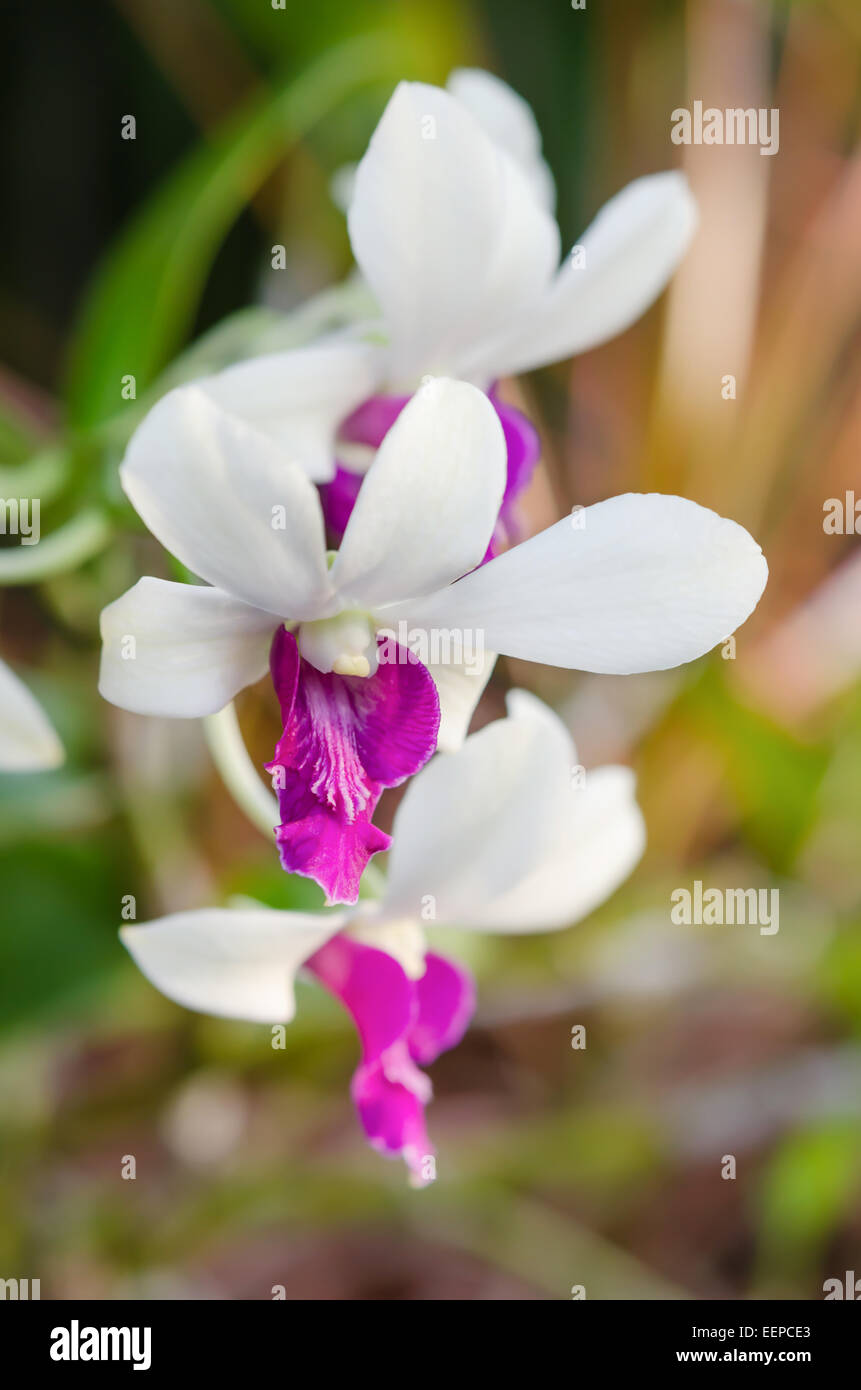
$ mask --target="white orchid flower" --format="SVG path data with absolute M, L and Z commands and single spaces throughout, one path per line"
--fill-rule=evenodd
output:
M 428 949 L 424 928 L 428 922 L 489 932 L 518 933 L 562 929 L 588 914 L 626 878 L 642 854 L 646 836 L 629 769 L 608 766 L 582 775 L 574 746 L 563 723 L 534 697 L 520 691 L 509 694 L 509 715 L 468 738 L 458 753 L 437 758 L 413 779 L 398 810 L 387 883 L 381 900 L 329 915 L 274 911 L 265 907 L 181 912 L 147 925 L 123 926 L 120 937 L 147 978 L 173 1001 L 204 1013 L 271 1024 L 290 1021 L 295 1013 L 294 978 L 302 966 L 342 1001 L 358 1025 L 363 1057 L 353 1080 L 353 1096 L 369 1140 L 384 1152 L 403 1155 L 417 1183 L 432 1175 L 424 1115 L 431 1083 L 419 1068 L 459 1041 L 473 1012 L 474 986 L 465 969 Z
M 543 157 L 541 134 L 534 114 L 528 102 L 495 74 L 476 68 L 461 68 L 451 71 L 445 88 L 460 104 L 468 109 L 494 144 L 515 161 L 529 184 L 536 201 L 553 213 L 556 203 L 556 190 L 552 172 Z
M 422 387 L 387 435 L 366 478 L 336 556 L 327 558 L 319 494 L 307 477 L 264 436 L 221 411 L 195 387 L 181 388 L 158 403 L 133 436 L 122 470 L 122 485 L 149 529 L 206 587 L 145 578 L 103 611 L 100 691 L 110 702 L 140 713 L 194 718 L 219 710 L 271 666 L 285 727 L 272 764 L 283 819 L 277 833 L 284 868 L 317 878 L 332 901 L 355 901 L 362 869 L 389 840 L 370 821 L 381 792 L 417 771 L 437 746 L 442 704 L 442 747 L 460 742 L 490 669 L 489 656 L 468 666 L 462 653 L 499 652 L 524 659 L 607 674 L 660 669 L 695 659 L 723 639 L 754 609 L 768 573 L 760 548 L 740 526 L 681 498 L 631 494 L 594 505 L 482 565 L 505 483 L 505 448 L 501 425 L 486 395 L 466 383 L 435 379 Z
M 285 869 L 315 877 L 333 901 L 355 902 L 364 864 L 389 841 L 370 821 L 384 787 L 394 787 L 417 771 L 437 746 L 442 705 L 442 746 L 459 744 L 490 669 L 490 656 L 466 666 L 462 651 L 491 652 L 607 674 L 661 669 L 700 657 L 748 617 L 765 585 L 765 558 L 743 528 L 681 498 L 633 493 L 593 506 L 482 565 L 505 484 L 505 444 L 497 413 L 475 386 L 443 379 L 423 385 L 386 437 L 367 476 L 336 556 L 327 556 L 319 494 L 303 472 L 262 435 L 220 410 L 194 386 L 180 388 L 157 404 L 135 434 L 121 470 L 122 484 L 146 525 L 207 587 L 145 578 L 103 611 L 102 693 L 109 701 L 139 713 L 195 718 L 221 709 L 271 665 L 285 729 L 268 769 L 275 775 L 282 820 L 277 836 Z
M 486 133 L 479 121 L 460 101 L 440 89 L 422 83 L 401 83 L 391 98 L 358 169 L 347 221 L 355 258 L 381 309 L 389 346 L 389 382 L 409 388 L 423 372 L 445 372 L 486 387 L 500 376 L 536 367 L 596 346 L 630 325 L 663 289 L 690 242 L 696 223 L 695 206 L 683 175 L 673 172 L 638 179 L 608 203 L 577 243 L 578 253 L 562 262 L 559 228 L 522 167 Z
M 44 712 L 29 690 L 4 661 L 0 661 L 0 772 L 29 772 L 53 769 L 64 762 L 64 751 L 59 738 Z
M 536 201 L 551 211 L 555 208 L 556 192 L 553 175 L 542 154 L 541 134 L 533 112 L 528 103 L 506 83 L 495 75 L 482 69 L 460 68 L 452 71 L 446 84 L 446 90 L 471 112 L 490 139 L 517 163 L 529 183 Z M 342 167 L 333 176 L 330 192 L 337 207 L 347 214 L 355 189 L 356 162 Z
M 265 355 L 223 370 L 201 384 L 214 400 L 289 447 L 292 458 L 316 481 L 335 489 L 323 498 L 331 527 L 340 535 L 356 486 L 353 478 L 366 470 L 384 435 L 424 375 L 461 377 L 490 392 L 505 427 L 510 457 L 502 535 L 511 527 L 514 503 L 540 455 L 538 436 L 521 414 L 499 400 L 493 388 L 499 377 L 550 363 L 597 346 L 630 326 L 660 294 L 687 249 L 696 225 L 696 207 L 682 173 L 667 172 L 636 179 L 601 210 L 569 256 L 560 262 L 560 234 L 553 216 L 554 184 L 541 155 L 540 136 L 530 106 L 499 78 L 469 68 L 452 73 L 448 91 L 424 83 L 402 82 L 391 97 L 355 175 L 348 211 L 349 235 L 357 264 L 380 309 L 380 323 L 361 331 L 375 341 L 354 341 L 361 329 L 306 349 Z

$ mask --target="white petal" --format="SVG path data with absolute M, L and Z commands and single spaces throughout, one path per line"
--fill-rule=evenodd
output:
M 44 712 L 29 690 L 4 662 L 0 661 L 0 772 L 24 772 L 45 770 L 59 766 L 64 760 L 64 750 L 57 735 Z
M 215 588 L 174 583 L 146 576 L 101 612 L 102 652 L 99 689 L 105 699 L 132 712 L 173 717 L 196 717 L 218 712 L 242 689 L 260 678 L 267 669 L 269 648 L 277 622 L 270 614 L 252 608 Z
M 198 576 L 251 605 L 293 619 L 317 617 L 329 593 L 322 512 L 315 486 L 268 438 L 221 410 L 195 385 L 171 391 L 151 410 L 132 437 L 121 471 L 122 484 L 139 515 L 162 544 Z
M 298 967 L 343 925 L 344 917 L 281 912 L 262 908 L 254 910 L 210 909 L 172 914 L 149 924 L 122 927 L 120 934 L 123 943 L 149 981 L 169 998 L 187 1008 L 219 1016 L 264 1023 L 287 1022 L 295 1015 L 294 980 Z
M 494 375 L 510 374 L 554 362 L 595 347 L 627 328 L 645 311 L 664 288 L 686 252 L 697 224 L 696 205 L 683 175 L 672 171 L 635 180 L 606 204 L 579 241 L 585 263 L 570 254 L 540 302 L 504 330 L 494 341 L 487 341 L 461 364 L 461 371 L 470 375 L 482 371 Z
M 393 376 L 406 384 L 425 371 L 459 374 L 460 354 L 479 337 L 496 333 L 520 307 L 532 305 L 548 283 L 559 259 L 559 237 L 555 222 L 537 201 L 517 164 L 487 136 L 469 110 L 442 89 L 419 83 L 401 83 L 389 102 L 358 169 L 348 222 L 355 257 L 384 312 L 392 348 Z
M 373 948 L 384 952 L 396 960 L 410 980 L 419 980 L 426 970 L 425 957 L 428 945 L 426 936 L 420 921 L 411 919 L 394 920 L 381 918 L 379 901 L 366 901 L 359 905 L 351 921 L 346 934 L 353 939 Z
M 586 788 L 580 785 L 575 748 L 562 722 L 535 698 L 519 691 L 510 702 L 512 717 L 493 723 L 468 738 L 460 752 L 437 757 L 412 782 L 396 815 L 383 916 L 419 916 L 432 897 L 436 924 L 525 931 L 566 925 L 598 904 L 630 870 L 643 847 L 643 827 L 633 796 L 633 778 L 623 769 L 604 769 L 587 775 Z
M 390 622 L 403 615 L 413 627 L 483 630 L 486 647 L 506 655 L 562 667 L 613 674 L 665 669 L 696 659 L 732 633 L 753 611 L 765 586 L 768 568 L 759 546 L 742 527 L 688 500 L 659 494 L 626 494 L 586 508 L 512 549 L 436 595 L 390 609 Z
M 446 86 L 451 95 L 468 108 L 491 139 L 514 159 L 528 180 L 536 200 L 550 212 L 554 211 L 556 195 L 553 177 L 541 153 L 541 136 L 533 111 L 527 102 L 498 76 L 481 69 L 459 68 L 450 73 Z
M 266 434 L 278 446 L 280 454 L 318 483 L 333 478 L 335 469 L 335 436 L 342 421 L 362 401 L 373 394 L 381 375 L 381 350 L 360 342 L 334 341 L 260 357 L 236 364 L 195 384 L 221 408 Z
M 574 798 L 570 815 L 560 821 L 559 834 L 542 863 L 509 892 L 481 905 L 465 925 L 495 933 L 519 933 L 529 930 L 554 930 L 581 920 L 606 900 L 629 875 L 643 854 L 646 841 L 645 824 L 635 798 L 635 778 L 630 769 L 619 766 L 605 766 L 586 772 L 584 785 L 569 794 Z
M 466 663 L 427 663 L 427 668 L 436 685 L 440 703 L 440 723 L 437 744 L 439 752 L 456 751 L 464 741 L 471 719 L 490 678 L 496 661 L 496 654 L 484 652 L 482 658 Z
M 562 740 L 563 758 L 540 724 L 508 719 L 495 721 L 467 739 L 460 751 L 436 756 L 410 783 L 396 814 L 383 911 L 395 917 L 423 917 L 422 906 L 432 897 L 435 923 L 456 925 L 472 920 L 484 900 L 509 891 L 541 861 L 559 816 L 559 787 L 576 761 L 568 739 Z
M 386 436 L 363 483 L 330 576 L 340 595 L 369 607 L 430 592 L 480 564 L 491 537 L 505 488 L 506 448 L 500 420 L 484 393 L 466 383 L 436 378 L 425 383 L 407 405 Z
M 629 875 L 641 857 L 646 843 L 646 826 L 636 799 L 636 781 L 632 770 L 619 766 L 605 766 L 583 772 L 566 727 L 556 714 L 529 692 L 514 689 L 506 696 L 509 718 L 530 723 L 543 722 L 548 799 L 555 797 L 558 810 L 554 832 L 548 838 L 542 862 L 523 875 L 511 891 L 499 894 L 492 900 L 479 904 L 468 925 L 493 932 L 558 929 L 581 919 L 605 901 Z M 569 773 L 564 782 L 549 770 L 554 766 Z

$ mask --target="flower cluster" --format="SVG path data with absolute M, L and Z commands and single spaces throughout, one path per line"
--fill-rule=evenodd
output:
M 433 1174 L 424 1116 L 431 1085 L 421 1068 L 459 1040 L 471 1016 L 475 989 L 463 968 L 427 947 L 426 925 L 523 932 L 564 927 L 591 910 L 631 872 L 645 838 L 630 773 L 618 767 L 592 770 L 580 786 L 570 737 L 558 718 L 524 691 L 509 696 L 509 715 L 466 737 L 497 654 L 559 667 L 618 674 L 662 669 L 693 660 L 727 637 L 755 608 L 768 573 L 759 547 L 740 526 L 680 497 L 630 494 L 605 500 L 530 537 L 522 538 L 517 504 L 540 455 L 536 429 L 498 395 L 499 378 L 590 348 L 626 328 L 662 290 L 695 230 L 695 207 L 682 177 L 671 173 L 637 180 L 608 204 L 564 261 L 552 211 L 553 189 L 530 108 L 489 73 L 458 72 L 445 90 L 411 82 L 398 86 L 351 181 L 347 225 L 370 308 L 348 327 L 308 346 L 246 360 L 165 395 L 137 428 L 121 468 L 122 486 L 147 527 L 200 584 L 145 577 L 103 611 L 101 690 L 108 701 L 140 713 L 189 718 L 212 715 L 270 670 L 284 730 L 267 765 L 277 796 L 276 842 L 283 867 L 320 883 L 331 911 L 305 915 L 255 907 L 201 910 L 123 929 L 123 940 L 143 971 L 163 992 L 190 1008 L 237 1018 L 284 1023 L 294 1013 L 293 978 L 300 967 L 340 999 L 355 1021 L 362 1048 L 352 1093 L 367 1135 L 384 1153 L 402 1154 L 417 1184 Z M 359 898 L 360 883 L 372 856 L 390 848 L 387 881 L 375 899 Z M 389 836 L 373 823 L 381 793 L 410 780 Z M 479 660 L 465 658 L 463 634 L 479 634 Z

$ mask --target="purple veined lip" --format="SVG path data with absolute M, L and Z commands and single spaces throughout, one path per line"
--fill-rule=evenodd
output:
M 372 855 L 388 848 L 391 838 L 370 822 L 383 790 L 400 784 L 425 764 L 435 750 L 440 716 L 438 695 L 432 677 L 412 653 L 398 648 L 397 660 L 381 662 L 373 676 L 361 677 L 321 672 L 300 655 L 296 638 L 282 626 L 276 633 L 270 653 L 270 669 L 281 709 L 283 732 L 267 770 L 272 775 L 281 817 L 275 833 L 283 869 L 315 879 L 326 892 L 327 903 L 355 903 L 362 874 Z
M 533 425 L 522 412 L 502 402 L 494 386 L 488 394 L 502 425 L 507 451 L 507 480 L 497 524 L 483 562 L 494 557 L 504 546 L 520 540 L 521 532 L 517 522 L 517 502 L 532 478 L 541 450 L 539 437 Z M 339 438 L 348 443 L 377 448 L 410 399 L 404 395 L 372 397 L 357 408 L 342 425 Z M 363 476 L 339 462 L 334 478 L 319 488 L 327 528 L 335 546 L 339 544 L 357 499 Z
M 351 1083 L 351 1093 L 369 1143 L 384 1155 L 404 1157 L 414 1186 L 424 1186 L 435 1177 L 434 1151 L 427 1134 L 424 1109 L 432 1097 L 431 1082 L 421 1069 L 460 1041 L 475 1010 L 475 987 L 471 976 L 458 965 L 432 952 L 425 955 L 425 974 L 412 981 L 393 957 L 341 933 L 330 940 L 306 962 L 306 967 L 343 1005 L 352 1017 L 359 1035 L 362 1056 Z

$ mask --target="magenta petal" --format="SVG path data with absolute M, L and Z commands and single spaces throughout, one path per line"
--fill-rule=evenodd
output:
M 501 421 L 507 449 L 507 477 L 502 506 L 502 517 L 529 484 L 541 452 L 540 439 L 533 425 L 520 411 L 500 401 L 495 395 L 491 394 L 490 399 Z
M 391 838 L 370 823 L 383 788 L 396 786 L 419 769 L 434 752 L 439 722 L 439 699 L 432 679 L 424 666 L 410 655 L 381 664 L 373 676 L 365 678 L 323 673 L 300 657 L 295 637 L 281 626 L 273 641 L 270 664 L 285 729 L 267 769 L 274 778 L 281 821 L 275 832 L 284 869 L 315 879 L 325 890 L 328 903 L 357 901 L 360 878 L 372 854 L 389 847 Z
M 411 981 L 393 957 L 340 934 L 309 959 L 306 966 L 343 1003 L 355 1021 L 362 1045 L 362 1058 L 352 1080 L 351 1093 L 368 1140 L 383 1154 L 403 1156 L 416 1184 L 430 1181 L 434 1173 L 428 1162 L 434 1152 L 427 1135 L 424 1111 L 433 1094 L 429 1079 L 415 1063 L 431 1060 L 461 1038 L 475 1003 L 471 977 L 443 957 L 428 954 L 426 974 L 419 981 Z
M 383 396 L 379 395 L 370 398 L 355 409 L 343 423 L 339 431 L 339 436 L 344 440 L 377 448 L 410 399 L 410 395 Z
M 374 1147 L 391 1156 L 402 1155 L 416 1179 L 421 1179 L 425 1159 L 432 1155 L 424 1124 L 424 1107 L 431 1097 L 431 1083 L 411 1059 L 406 1039 L 418 1008 L 415 985 L 391 956 L 341 934 L 327 943 L 307 961 L 306 966 L 342 1003 L 352 1017 L 361 1039 L 362 1057 L 351 1084 L 351 1093 L 365 1132 Z
M 332 481 L 320 485 L 319 492 L 327 532 L 335 549 L 340 545 L 358 495 L 364 475 L 352 471 L 338 464 Z
M 278 792 L 282 822 L 275 830 L 282 868 L 287 872 L 311 878 L 323 888 L 326 894 L 326 904 L 353 903 L 357 900 L 359 883 L 369 860 L 378 852 L 388 850 L 392 838 L 364 819 L 348 824 L 328 807 L 317 802 L 303 785 L 300 778 L 291 778 L 285 790 Z M 372 814 L 379 794 L 368 808 L 368 817 Z
M 339 933 L 307 960 L 306 966 L 334 996 L 338 998 L 351 1015 L 360 1037 L 363 1063 L 373 1063 L 404 1036 L 412 1021 L 414 1008 L 414 987 L 397 961 L 386 953 L 365 945 L 348 936 Z
M 485 562 L 498 554 L 503 547 L 521 538 L 516 516 L 516 503 L 530 481 L 541 452 L 539 436 L 525 414 L 499 400 L 494 387 L 488 394 L 501 422 L 507 450 L 507 480 L 497 526 L 485 557 Z M 338 436 L 344 441 L 377 449 L 411 397 L 399 395 L 373 397 L 362 403 L 342 424 Z M 339 465 L 332 481 L 319 487 L 328 532 L 335 547 L 340 543 L 359 493 L 364 475 Z
M 499 554 L 502 549 L 523 539 L 517 516 L 519 498 L 530 482 L 541 453 L 540 439 L 533 425 L 519 410 L 500 401 L 492 389 L 489 397 L 501 421 L 507 452 L 507 479 L 498 520 L 484 562 Z
M 417 771 L 435 751 L 440 719 L 439 695 L 435 684 L 427 669 L 410 650 L 391 639 L 379 638 L 377 642 L 379 665 L 375 675 L 368 678 L 335 678 L 349 681 L 357 716 L 355 739 L 357 752 L 369 776 L 385 787 L 397 786 Z
M 416 983 L 418 1014 L 411 1027 L 409 1035 L 410 1054 L 416 1062 L 426 1065 L 434 1061 L 442 1052 L 450 1049 L 461 1040 L 475 1009 L 475 988 L 473 979 L 464 969 L 445 958 L 428 952 L 425 958 L 426 972 Z
M 435 1170 L 427 1163 L 435 1154 L 427 1134 L 424 1107 L 431 1097 L 429 1081 L 411 1060 L 404 1044 L 399 1044 L 387 1054 L 386 1061 L 358 1068 L 351 1084 L 351 1094 L 367 1137 L 376 1150 L 389 1156 L 402 1156 L 416 1184 L 422 1185 L 432 1179 Z
M 377 449 L 409 400 L 409 395 L 397 396 L 375 396 L 362 403 L 342 424 L 338 435 L 342 441 Z M 334 546 L 339 545 L 356 501 L 364 476 L 339 464 L 333 479 L 319 488 L 327 530 Z

